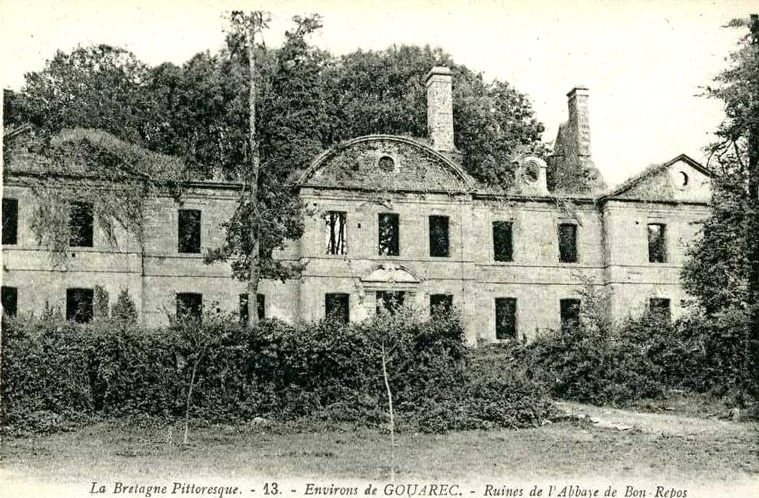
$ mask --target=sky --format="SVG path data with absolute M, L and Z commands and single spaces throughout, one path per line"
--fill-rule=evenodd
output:
M 759 0 L 721 1 L 510 1 L 484 0 L 394 1 L 262 0 L 256 1 L 184 0 L 180 1 L 0 0 L 0 83 L 3 88 L 21 89 L 25 72 L 39 71 L 57 50 L 69 51 L 78 45 L 109 44 L 128 49 L 144 62 L 154 65 L 167 61 L 181 64 L 197 52 L 222 48 L 225 11 L 236 9 L 270 11 L 273 23 L 263 35 L 268 46 L 278 46 L 294 15 L 320 13 L 325 27 L 311 41 L 337 55 L 360 49 L 378 51 L 394 44 L 437 45 L 452 55 L 456 62 L 483 73 L 486 79 L 505 80 L 530 97 L 538 119 L 546 125 L 543 141 L 553 142 L 559 124 L 567 119 L 566 92 L 580 84 L 590 88 L 592 150 L 595 163 L 611 186 L 619 183 L 651 164 L 664 162 L 682 153 L 705 162 L 703 149 L 713 138 L 711 134 L 724 117 L 721 102 L 703 98 L 703 90 L 727 64 L 727 55 L 736 48 L 741 31 L 722 27 L 732 19 L 759 12 Z

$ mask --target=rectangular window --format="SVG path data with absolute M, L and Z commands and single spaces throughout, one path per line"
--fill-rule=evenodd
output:
M 249 315 L 248 314 L 248 293 L 243 293 L 239 295 L 239 315 L 241 323 L 247 323 Z M 261 294 L 257 294 L 257 312 L 259 321 L 264 320 L 265 318 L 265 295 Z
M 325 296 L 325 318 L 331 320 L 346 324 L 350 321 L 349 307 L 350 295 L 347 293 L 327 293 Z
M 17 244 L 18 216 L 18 199 L 3 198 L 2 205 L 2 245 L 13 245 Z
M 201 210 L 182 209 L 178 211 L 178 253 L 201 253 Z
M 70 232 L 69 245 L 73 247 L 93 247 L 93 204 L 88 202 L 71 202 L 70 207 L 70 213 L 69 224 Z
M 445 216 L 429 216 L 429 236 L 430 256 L 435 257 L 449 257 L 449 217 Z
M 343 255 L 347 253 L 346 226 L 347 212 L 329 211 L 325 217 L 326 225 L 326 253 L 332 255 Z
M 387 312 L 394 313 L 404 305 L 405 297 L 406 292 L 400 291 L 378 291 L 376 294 L 376 313 L 379 314 L 382 310 L 386 310 Z
M 432 316 L 438 313 L 448 313 L 452 310 L 453 306 L 453 295 L 449 294 L 430 294 L 430 312 Z
M 666 225 L 658 223 L 648 224 L 648 250 L 649 262 L 654 263 L 665 263 L 667 258 L 666 235 Z
M 651 314 L 668 321 L 671 320 L 671 304 L 670 299 L 664 298 L 651 298 L 649 301 L 649 310 Z
M 577 225 L 566 223 L 559 224 L 559 258 L 560 262 L 569 263 L 574 263 L 578 261 L 577 244 Z
M 378 221 L 379 255 L 395 256 L 399 256 L 399 215 L 392 213 L 380 213 Z
M 578 299 L 560 299 L 560 313 L 561 325 L 562 331 L 576 327 L 579 323 L 580 317 L 580 309 L 581 301 Z
M 17 315 L 17 307 L 18 295 L 17 288 L 13 287 L 2 286 L 1 291 L 3 314 L 8 316 L 13 317 Z
M 188 319 L 201 320 L 202 318 L 203 303 L 202 294 L 198 293 L 177 293 L 176 298 L 176 313 L 177 319 L 184 320 Z
M 504 221 L 495 221 L 493 224 L 493 233 L 494 255 L 495 261 L 509 262 L 513 260 L 513 256 L 512 223 Z
M 495 298 L 495 304 L 496 308 L 495 312 L 496 324 L 496 339 L 517 339 L 516 311 L 517 301 L 515 298 Z
M 86 323 L 92 320 L 94 309 L 93 305 L 94 301 L 94 290 L 82 288 L 72 288 L 67 289 L 66 300 L 66 320 L 73 321 L 79 323 Z

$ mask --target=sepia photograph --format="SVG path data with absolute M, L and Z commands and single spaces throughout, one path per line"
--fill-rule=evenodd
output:
M 0 334 L 0 497 L 122 498 L 298 498 L 311 496 L 617 498 L 759 497 L 759 0 L 543 0 L 186 0 L 0 0 L 0 89 L 2 93 L 2 328 Z

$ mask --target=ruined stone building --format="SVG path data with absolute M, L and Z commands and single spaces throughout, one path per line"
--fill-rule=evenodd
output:
M 258 300 L 258 315 L 290 322 L 319 320 L 329 315 L 347 321 L 358 321 L 401 302 L 429 312 L 433 306 L 455 306 L 462 314 L 469 343 L 531 337 L 540 329 L 555 328 L 577 316 L 580 286 L 590 283 L 607 293 L 609 314 L 614 320 L 653 309 L 676 318 L 682 311 L 685 295 L 679 281 L 685 244 L 697 234 L 696 222 L 706 216 L 711 195 L 707 170 L 684 154 L 652 168 L 605 195 L 564 195 L 548 189 L 549 168 L 559 175 L 567 161 L 591 161 L 587 89 L 577 87 L 569 93 L 569 120 L 560 129 L 550 166 L 534 156 L 520 160 L 515 187 L 504 193 L 481 187 L 461 168 L 455 146 L 452 105 L 452 77 L 448 68 L 434 68 L 427 76 L 429 136 L 424 140 L 386 134 L 355 138 L 319 155 L 300 179 L 300 196 L 314 214 L 306 217 L 303 237 L 278 254 L 279 258 L 308 263 L 300 280 L 261 282 Z M 204 264 L 203 253 L 223 242 L 222 224 L 234 211 L 239 185 L 207 181 L 190 184 L 181 202 L 167 194 L 150 201 L 143 242 L 116 226 L 110 238 L 96 224 L 97 208 L 86 203 L 71 203 L 69 217 L 71 232 L 65 264 L 56 266 L 30 230 L 37 200 L 22 178 L 40 174 L 8 163 L 3 194 L 3 305 L 7 313 L 40 313 L 45 306 L 58 308 L 68 317 L 85 321 L 91 317 L 96 286 L 104 288 L 113 300 L 122 289 L 128 289 L 146 326 L 164 325 L 180 304 L 197 310 L 201 305 L 237 310 L 246 299 L 244 283 L 232 279 L 228 264 Z

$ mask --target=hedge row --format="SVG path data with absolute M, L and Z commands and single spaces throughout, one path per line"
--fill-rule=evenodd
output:
M 470 353 L 464 343 L 462 327 L 454 314 L 423 322 L 406 313 L 347 326 L 326 321 L 294 327 L 272 320 L 250 330 L 222 317 L 206 318 L 202 324 L 187 323 L 160 330 L 143 330 L 121 322 L 103 322 L 85 326 L 62 323 L 16 321 L 8 323 L 4 330 L 3 391 L 5 426 L 13 430 L 43 430 L 69 420 L 143 415 L 166 417 L 183 416 L 190 381 L 196 368 L 191 415 L 212 420 L 246 420 L 257 416 L 285 420 L 307 417 L 377 424 L 387 420 L 387 400 L 381 363 L 384 349 L 388 362 L 388 375 L 400 424 L 428 431 L 495 426 L 517 427 L 535 425 L 547 417 L 551 409 L 540 386 L 518 375 L 494 377 L 472 376 L 467 366 Z

